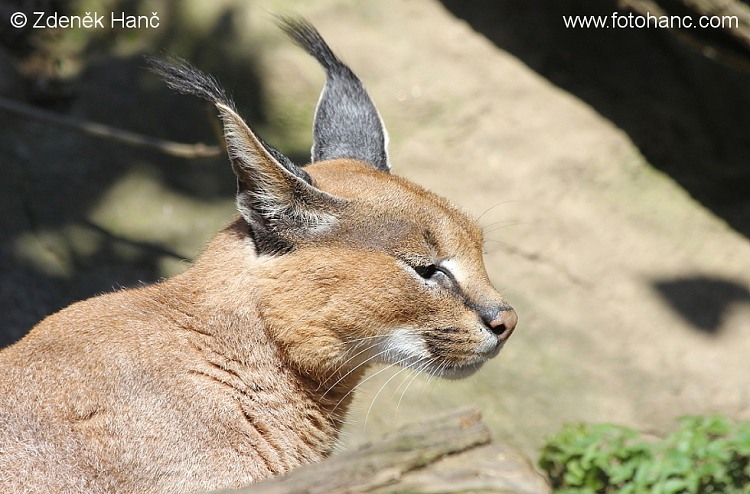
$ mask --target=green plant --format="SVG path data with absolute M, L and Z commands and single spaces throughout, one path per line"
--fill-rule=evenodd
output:
M 662 439 L 649 438 L 632 429 L 610 424 L 581 425 L 567 426 L 548 440 L 541 453 L 539 465 L 548 475 L 557 494 L 675 494 L 679 493 L 702 494 L 712 493 L 731 494 L 750 494 L 750 422 L 734 422 L 720 415 L 701 417 L 686 417 L 681 419 L 677 430 Z

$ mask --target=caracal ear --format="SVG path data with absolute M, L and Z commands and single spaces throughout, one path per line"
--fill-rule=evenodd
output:
M 326 71 L 327 80 L 320 97 L 314 119 L 312 157 L 312 162 L 341 158 L 350 158 L 368 163 L 378 170 L 389 172 L 390 168 L 387 150 L 388 136 L 381 117 L 361 82 L 348 66 L 339 60 L 315 28 L 307 21 L 282 17 L 277 20 L 281 28 L 300 46 L 317 59 Z
M 212 102 L 218 109 L 224 125 L 225 138 L 230 161 L 238 181 L 237 208 L 249 225 L 259 254 L 280 254 L 293 249 L 296 242 L 333 225 L 346 201 L 321 191 L 314 186 L 309 175 L 281 153 L 261 140 L 237 113 L 235 106 L 214 79 L 181 59 L 172 64 L 155 59 L 148 59 L 152 69 L 164 79 L 171 88 L 183 93 L 195 95 Z

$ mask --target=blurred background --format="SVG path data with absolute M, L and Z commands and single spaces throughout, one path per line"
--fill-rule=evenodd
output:
M 254 0 L 0 1 L 0 346 L 14 342 L 45 316 L 77 300 L 108 291 L 155 281 L 184 270 L 214 233 L 232 218 L 235 183 L 224 154 L 203 157 L 222 142 L 214 111 L 196 99 L 173 94 L 145 68 L 144 55 L 177 54 L 217 77 L 261 136 L 300 164 L 309 158 L 312 114 L 325 77 L 315 62 L 284 38 L 272 21 L 273 14 L 299 14 L 309 18 L 366 84 L 390 131 L 393 171 L 444 195 L 478 219 L 486 234 L 486 263 L 494 284 L 519 311 L 519 329 L 501 355 L 470 380 L 441 383 L 393 369 L 375 369 L 360 389 L 343 441 L 343 448 L 422 415 L 468 403 L 478 404 L 497 439 L 516 445 L 533 456 L 546 436 L 568 422 L 612 421 L 659 432 L 680 415 L 718 411 L 737 418 L 750 418 L 750 71 L 747 1 L 732 2 L 741 23 L 735 30 L 705 30 L 565 28 L 564 17 L 660 12 L 689 15 L 680 2 L 585 0 L 379 0 Z M 34 29 L 35 13 L 103 16 L 103 27 Z M 158 26 L 111 27 L 111 13 L 158 18 Z M 11 24 L 14 12 L 27 12 L 29 24 L 19 29 Z M 163 141 L 189 144 L 178 157 Z

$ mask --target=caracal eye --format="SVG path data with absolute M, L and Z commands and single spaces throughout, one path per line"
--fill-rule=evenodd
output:
M 414 271 L 421 277 L 425 279 L 431 279 L 438 271 L 438 267 L 434 264 L 428 264 L 430 265 L 416 266 L 413 267 Z

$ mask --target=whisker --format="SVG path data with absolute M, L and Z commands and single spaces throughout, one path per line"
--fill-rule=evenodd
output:
M 363 426 L 365 430 L 369 416 L 369 415 L 378 397 L 388 384 L 396 377 L 403 372 L 410 369 L 407 367 L 402 367 L 399 371 L 392 375 L 380 388 L 371 401 L 371 402 L 366 414 Z
M 355 366 L 342 376 L 331 386 L 325 391 L 321 397 L 321 399 L 325 397 L 332 389 L 344 379 L 357 369 L 364 365 L 383 354 L 387 353 L 391 351 L 391 349 L 386 349 L 373 355 L 368 358 L 356 366 Z M 359 383 L 346 393 L 334 408 L 334 410 L 338 407 L 345 398 L 358 386 L 363 383 Z M 365 381 L 371 377 L 370 375 Z
M 516 221 L 503 221 L 499 222 L 496 222 L 486 227 L 483 227 L 482 230 L 483 234 L 488 235 L 486 234 L 491 234 L 505 228 L 516 226 L 523 224 L 522 222 Z
M 363 385 L 368 381 L 374 377 L 399 364 L 413 358 L 412 356 L 408 356 L 394 363 L 391 363 L 382 369 L 370 375 L 355 386 L 346 393 L 333 408 L 334 410 L 352 393 L 357 389 Z M 373 358 L 382 354 L 392 351 L 392 349 L 387 349 L 381 352 L 370 358 Z
M 495 204 L 486 209 L 486 210 L 477 217 L 475 218 L 475 222 L 479 223 L 479 222 L 483 216 L 492 210 L 502 205 L 521 202 L 517 200 L 508 200 L 506 201 L 502 201 Z
M 353 343 L 361 341 L 373 339 L 378 338 L 382 338 L 386 337 L 386 335 L 378 334 L 379 335 L 374 335 L 356 338 L 348 340 L 343 340 L 345 344 L 346 343 Z
M 353 359 L 377 346 L 380 342 L 378 341 L 366 347 L 348 358 L 344 362 L 340 363 L 336 369 L 332 372 L 330 376 L 321 382 L 316 390 L 317 391 L 331 379 L 346 365 Z M 348 352 L 358 349 L 360 346 L 355 344 L 344 352 L 332 363 L 337 366 L 339 360 L 345 357 Z M 348 376 L 356 369 L 360 366 L 358 365 L 342 376 L 333 385 L 333 386 L 337 385 L 342 380 Z
M 419 372 L 418 367 L 410 366 L 405 367 L 411 372 L 399 383 L 399 384 L 394 391 L 391 397 L 392 399 L 396 397 L 396 396 L 404 385 L 415 372 Z
M 494 239 L 485 239 L 484 242 L 485 246 L 489 243 L 494 243 L 493 249 L 491 250 L 484 248 L 484 252 L 485 254 L 497 252 L 498 249 L 505 248 L 505 250 L 513 250 L 513 246 L 506 242 L 501 241 Z
M 488 224 L 481 227 L 482 230 L 485 231 L 490 228 L 499 225 L 509 225 L 517 223 L 517 221 L 511 220 L 499 220 Z
M 402 392 L 400 396 L 396 406 L 394 410 L 394 419 L 396 418 L 402 401 L 406 392 L 406 391 L 413 380 L 420 374 L 420 369 L 410 368 L 410 373 L 406 376 L 404 378 L 392 395 L 392 399 L 394 398 L 404 384 L 407 383 Z
M 430 365 L 430 364 L 438 359 L 438 357 L 434 357 L 430 359 L 421 358 L 412 365 L 408 365 L 409 369 L 413 371 L 407 378 L 403 380 L 401 384 L 397 387 L 393 394 L 394 398 L 399 391 L 406 380 L 407 380 L 416 373 L 417 374 L 423 371 L 423 369 Z
M 436 361 L 438 360 L 438 357 L 434 357 L 428 360 L 422 361 L 421 365 L 413 369 L 413 372 L 409 381 L 401 394 L 401 395 L 397 404 L 395 413 L 397 413 L 400 407 L 402 401 L 408 389 L 420 374 L 426 373 L 426 369 Z

